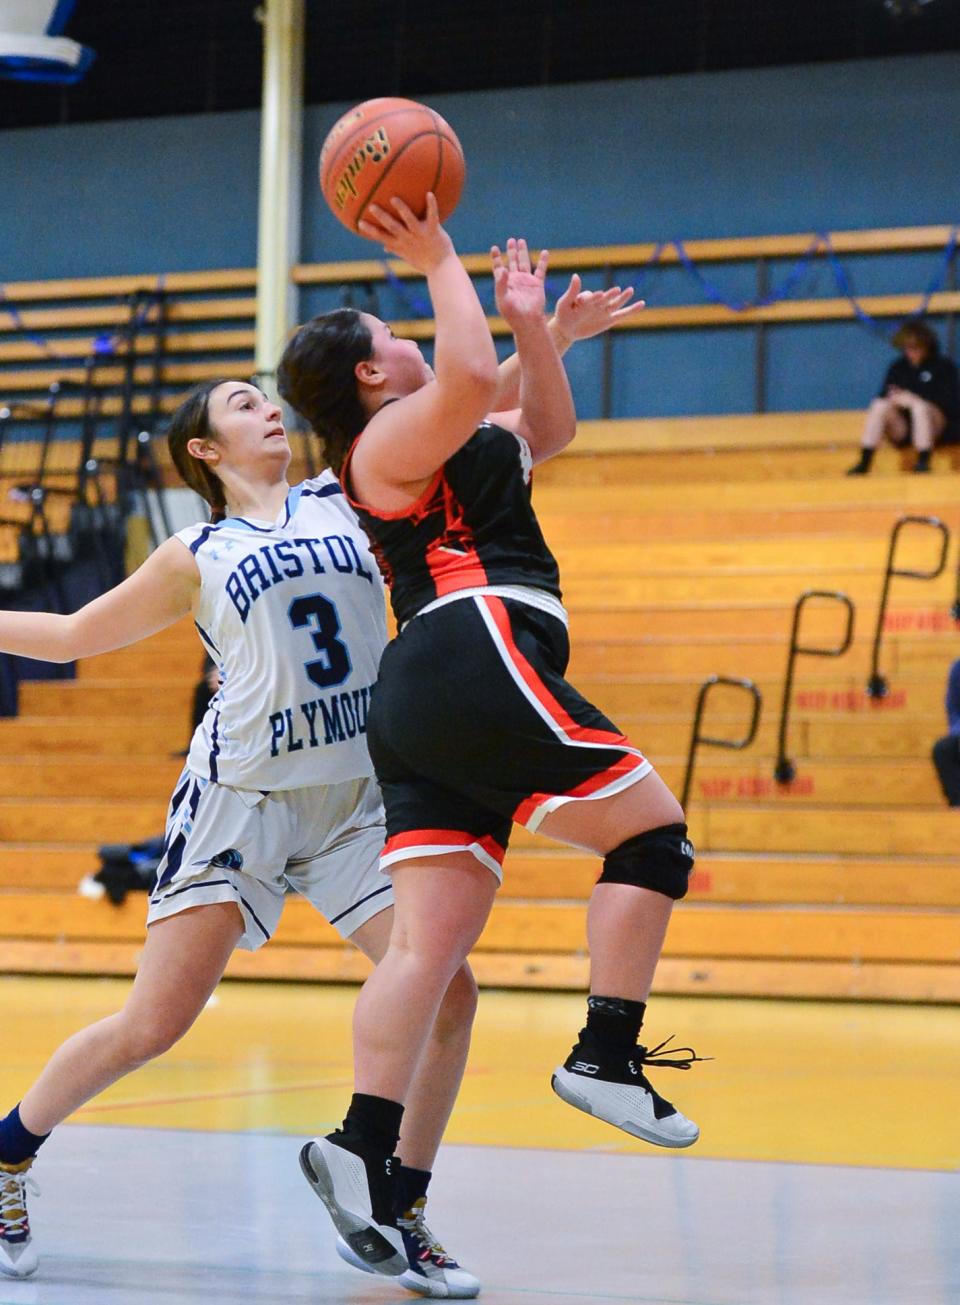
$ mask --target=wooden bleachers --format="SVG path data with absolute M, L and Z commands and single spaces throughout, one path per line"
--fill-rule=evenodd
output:
M 708 673 L 750 676 L 763 690 L 766 714 L 748 753 L 702 752 L 694 777 L 689 816 L 700 855 L 689 899 L 675 914 L 657 981 L 661 991 L 960 1000 L 956 813 L 945 810 L 929 760 L 930 744 L 943 731 L 942 680 L 958 646 L 950 615 L 960 518 L 959 452 L 937 451 L 932 477 L 903 475 L 909 460 L 884 449 L 868 479 L 846 480 L 863 413 L 840 411 L 584 423 L 571 451 L 535 473 L 537 507 L 562 565 L 572 626 L 574 677 L 643 747 L 675 790 L 681 789 L 696 688 Z M 131 974 L 142 939 L 144 901 L 134 896 L 120 909 L 76 895 L 79 878 L 96 868 L 96 845 L 159 833 L 186 737 L 188 703 L 200 656 L 188 621 L 141 646 L 81 664 L 76 682 L 23 685 L 20 716 L 0 725 L 0 969 Z M 591 859 L 516 832 L 504 890 L 474 959 L 482 983 L 574 987 L 585 984 L 585 902 L 596 868 Z M 6 285 L 4 298 L 19 314 L 0 313 L 0 393 L 32 402 L 59 377 L 77 378 L 99 335 L 121 328 L 130 314 L 122 296 L 158 287 L 153 275 Z M 252 370 L 255 273 L 251 268 L 168 275 L 161 409 L 168 412 L 197 379 Z M 799 663 L 788 742 L 798 778 L 784 789 L 773 782 L 778 708 L 793 601 L 807 587 L 845 590 L 857 605 L 856 638 L 843 660 Z M 883 661 L 892 689 L 877 702 L 864 693 L 889 529 L 902 512 L 936 515 L 954 532 L 948 571 L 936 583 L 895 582 Z M 367 966 L 299 901 L 292 901 L 274 945 L 253 956 L 237 954 L 231 974 L 283 978 L 357 978 Z M 651 307 L 627 328 L 644 330 L 850 320 L 854 310 L 845 298 L 778 303 L 743 315 L 709 303 Z M 810 246 L 811 234 L 687 244 L 697 263 L 799 257 Z M 833 247 L 841 254 L 943 249 L 948 227 L 833 234 Z M 554 252 L 551 269 L 641 268 L 654 252 L 650 244 Z M 304 288 L 386 280 L 383 262 L 297 267 L 292 279 Z M 138 341 L 135 411 L 148 411 L 156 318 L 148 315 Z M 717 697 L 709 726 L 736 736 L 745 726 L 743 700 Z M 803 626 L 807 637 L 833 641 L 843 624 L 839 612 L 813 606 Z M 920 295 L 890 294 L 861 299 L 875 317 L 913 312 Z M 97 368 L 104 417 L 119 411 L 120 363 Z M 930 312 L 957 311 L 960 294 L 947 290 L 931 300 Z M 394 324 L 421 340 L 432 338 L 431 320 Z M 925 565 L 935 546 L 918 538 L 906 558 Z M 0 529 L 0 561 L 15 547 L 15 531 Z M 486 255 L 466 258 L 471 273 L 486 273 Z M 46 337 L 46 349 L 22 335 L 17 323 Z M 303 444 L 296 446 L 295 474 L 310 464 Z M 175 480 L 162 446 L 157 449 L 166 481 Z M 62 411 L 76 417 L 80 399 L 66 397 Z M 412 269 L 394 264 L 389 275 L 410 278 Z
M 0 313 L 0 393 L 24 400 L 41 396 L 54 379 L 83 380 L 85 359 L 130 318 L 127 297 L 138 292 L 164 293 L 164 355 L 160 369 L 160 411 L 170 412 L 188 385 L 220 375 L 247 375 L 253 370 L 256 269 L 243 268 L 9 283 L 3 287 L 3 309 Z M 791 299 L 738 313 L 715 303 L 654 305 L 619 328 L 634 332 L 801 322 L 853 321 L 857 311 L 846 297 L 826 296 L 802 300 Z M 788 235 L 686 241 L 685 252 L 696 264 L 769 264 L 773 259 L 799 259 L 811 251 L 814 232 Z M 841 257 L 944 250 L 952 232 L 947 225 L 830 233 L 832 248 Z M 290 279 L 300 290 L 357 285 L 375 286 L 419 277 L 409 265 L 373 259 L 296 266 Z M 630 280 L 649 264 L 657 248 L 651 243 L 552 250 L 552 271 L 598 271 Z M 135 377 L 134 412 L 150 412 L 155 371 L 148 360 L 154 349 L 157 309 L 145 314 L 134 352 L 143 361 Z M 916 311 L 927 273 L 918 271 L 918 292 L 861 296 L 859 309 L 881 320 L 906 316 Z M 98 366 L 95 384 L 103 393 L 101 412 L 108 418 L 120 412 L 123 369 L 119 360 Z M 933 314 L 960 310 L 960 292 L 945 289 L 929 297 L 926 310 Z M 393 322 L 397 333 L 430 340 L 435 332 L 432 319 Z M 803 476 L 792 435 L 780 439 L 783 471 L 795 464 Z M 470 272 L 479 277 L 489 275 L 489 256 L 475 253 L 462 259 Z M 668 267 L 680 260 L 675 246 L 669 245 L 658 253 L 658 266 Z M 79 414 L 81 399 L 67 397 L 61 408 L 66 417 Z M 494 316 L 489 325 L 498 337 L 508 333 L 505 322 Z M 743 475 L 754 464 L 741 459 Z M 814 257 L 825 257 L 824 245 Z
M 776 466 L 776 423 L 764 417 L 762 437 L 750 419 L 699 428 L 684 450 L 679 427 L 658 432 L 685 459 L 682 485 L 668 489 L 643 473 L 647 458 L 644 422 L 582 431 L 582 445 L 537 473 L 537 508 L 565 570 L 577 680 L 632 733 L 676 791 L 681 787 L 695 690 L 709 672 L 752 677 L 765 692 L 765 713 L 755 745 L 743 754 L 703 750 L 694 777 L 688 820 L 700 855 L 689 899 L 675 912 L 657 982 L 660 991 L 869 997 L 947 1001 L 960 1000 L 960 878 L 956 874 L 958 815 L 944 807 L 929 759 L 930 744 L 943 731 L 942 694 L 947 665 L 958 652 L 949 609 L 955 582 L 956 542 L 944 577 L 934 583 L 894 582 L 883 665 L 892 680 L 888 699 L 875 702 L 864 693 L 889 529 L 903 510 L 939 515 L 958 535 L 960 482 L 945 468 L 926 478 L 902 476 L 892 452 L 878 455 L 878 476 L 862 481 L 843 478 L 844 450 L 833 452 L 833 473 L 803 480 L 742 477 L 716 450 Z M 146 908 L 141 894 L 117 908 L 76 895 L 78 878 L 95 868 L 98 842 L 134 840 L 159 832 L 185 740 L 188 703 L 199 652 L 189 621 L 143 644 L 81 664 L 76 682 L 24 685 L 21 716 L 0 727 L 0 964 L 4 969 L 130 973 L 137 960 Z M 483 983 L 576 988 L 586 982 L 585 903 L 597 869 L 593 859 L 516 830 L 500 900 L 473 958 Z M 798 667 L 788 746 L 799 773 L 785 789 L 773 783 L 777 717 L 793 600 L 809 586 L 846 589 L 857 606 L 857 638 L 842 661 L 806 659 Z M 239 976 L 354 980 L 368 968 L 304 903 L 292 900 L 275 941 L 258 955 L 237 954 L 229 972 Z M 735 737 L 746 725 L 742 699 L 716 699 L 708 724 Z M 836 612 L 812 607 L 807 637 L 834 640 L 842 623 Z M 922 564 L 932 545 L 918 537 L 907 559 Z M 784 416 L 785 445 L 794 437 Z

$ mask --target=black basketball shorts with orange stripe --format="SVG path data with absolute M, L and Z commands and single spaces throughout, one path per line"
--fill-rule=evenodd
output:
M 387 839 L 380 866 L 385 869 L 400 861 L 467 850 L 499 877 L 513 821 L 534 832 L 547 814 L 566 802 L 612 795 L 648 774 L 652 766 L 607 718 L 563 678 L 570 654 L 566 627 L 560 619 L 521 601 L 486 594 L 462 597 L 413 618 L 385 650 L 368 720 L 368 743 L 386 808 Z

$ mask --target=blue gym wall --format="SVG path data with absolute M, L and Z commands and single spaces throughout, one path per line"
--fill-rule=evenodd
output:
M 960 216 L 960 54 L 941 55 L 441 96 L 431 101 L 456 127 L 469 163 L 468 189 L 449 227 L 462 252 L 475 252 L 515 232 L 552 247 L 955 222 Z M 0 281 L 244 266 L 255 264 L 258 167 L 258 113 L 241 113 L 0 132 L 0 167 L 7 186 L 0 232 Z M 723 328 L 707 332 L 670 331 L 617 337 L 613 395 L 615 416 L 746 411 L 753 406 L 753 334 L 749 329 Z M 869 397 L 890 354 L 885 342 L 853 323 L 776 327 L 769 332 L 768 407 L 784 410 L 859 406 Z M 322 206 L 314 180 L 316 158 L 325 132 L 346 104 L 309 107 L 305 124 L 304 262 L 369 256 L 370 247 L 335 224 Z M 844 260 L 860 293 L 919 291 L 937 271 L 938 255 Z M 580 411 L 585 417 L 599 413 L 598 348 L 587 344 L 570 356 Z M 702 295 L 687 274 L 677 268 L 647 275 L 643 290 L 651 304 L 700 302 Z M 704 268 L 729 296 L 754 294 L 752 267 Z M 820 263 L 796 289 L 801 296 L 836 293 L 828 268 Z M 388 289 L 380 297 L 384 312 L 410 315 L 402 299 Z M 315 292 L 304 297 L 305 314 L 323 303 Z M 789 269 L 773 265 L 774 284 Z

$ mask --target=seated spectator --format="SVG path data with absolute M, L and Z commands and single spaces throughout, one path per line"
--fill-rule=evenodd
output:
M 941 353 L 937 336 L 923 321 L 915 320 L 907 323 L 895 334 L 892 342 L 903 354 L 889 366 L 879 395 L 869 406 L 862 437 L 860 460 L 848 470 L 847 475 L 863 475 L 869 472 L 876 450 L 884 436 L 900 449 L 912 442 L 917 451 L 914 473 L 930 472 L 930 458 L 936 442 L 955 442 L 960 436 L 960 398 L 957 369 L 953 362 Z
M 947 687 L 946 704 L 949 733 L 934 744 L 932 755 L 947 802 L 952 807 L 960 807 L 960 658 L 950 668 Z

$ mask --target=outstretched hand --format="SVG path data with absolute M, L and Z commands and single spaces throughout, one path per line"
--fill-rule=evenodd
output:
M 525 240 L 510 238 L 507 243 L 505 256 L 496 245 L 491 250 L 496 303 L 500 314 L 512 329 L 544 317 L 546 303 L 545 282 L 549 254 L 542 249 L 535 269 L 531 270 L 530 254 Z
M 583 290 L 580 276 L 574 273 L 567 289 L 556 303 L 555 314 L 557 328 L 563 337 L 571 342 L 592 337 L 610 329 L 619 322 L 643 310 L 645 304 L 643 299 L 630 303 L 634 292 L 632 286 L 622 289 L 618 286 L 599 292 Z
M 402 199 L 395 197 L 390 201 L 391 211 L 374 203 L 369 205 L 363 218 L 358 224 L 358 230 L 365 238 L 378 241 L 383 245 L 385 251 L 403 260 L 425 275 L 429 275 L 444 259 L 455 252 L 451 239 L 440 224 L 437 201 L 433 192 L 426 195 L 426 211 L 423 219 L 419 219 Z

